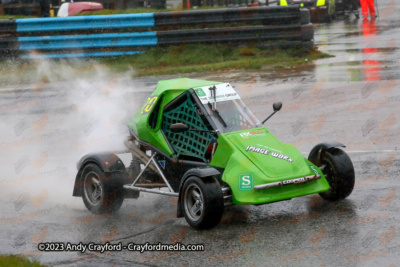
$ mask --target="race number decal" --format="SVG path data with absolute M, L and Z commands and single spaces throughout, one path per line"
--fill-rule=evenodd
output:
M 155 102 L 157 101 L 158 97 L 159 96 L 154 96 L 150 98 L 149 97 L 141 112 L 141 114 L 145 114 L 151 111 L 153 107 Z
M 240 174 L 239 177 L 239 190 L 252 190 L 254 185 L 253 173 L 248 173 L 250 174 Z

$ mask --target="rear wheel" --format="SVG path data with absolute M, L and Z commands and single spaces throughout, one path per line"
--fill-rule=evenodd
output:
M 82 196 L 84 204 L 91 212 L 96 214 L 114 212 L 118 210 L 121 206 L 123 202 L 123 189 L 121 184 L 115 176 L 113 180 L 113 173 L 106 173 L 99 167 L 95 164 L 88 164 L 84 169 L 82 173 L 82 186 L 83 192 Z
M 199 229 L 208 229 L 213 227 L 220 222 L 224 208 L 222 191 L 218 182 L 214 178 L 208 177 L 203 179 L 193 176 L 187 179 L 183 187 L 182 193 L 183 195 L 182 208 L 186 221 L 193 227 Z
M 322 171 L 330 186 L 329 190 L 320 194 L 323 199 L 331 201 L 335 201 L 343 199 L 349 196 L 352 192 L 354 187 L 355 181 L 355 177 L 354 168 L 350 158 L 342 149 L 335 148 L 328 151 L 324 151 L 321 156 L 321 164 L 319 167 Z

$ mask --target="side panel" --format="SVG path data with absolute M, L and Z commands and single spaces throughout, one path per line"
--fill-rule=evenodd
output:
M 226 135 L 222 134 L 218 137 L 217 143 L 218 145 L 213 158 L 209 165 L 222 168 L 225 168 L 230 158 L 230 157 L 234 152 L 234 150 L 232 146 L 227 139 Z

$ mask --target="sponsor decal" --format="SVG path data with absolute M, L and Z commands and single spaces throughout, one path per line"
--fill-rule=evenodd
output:
M 240 132 L 240 136 L 243 138 L 246 138 L 258 136 L 262 136 L 265 135 L 265 132 L 261 130 L 254 130 L 256 131 L 252 131 L 241 133 Z
M 293 162 L 293 161 L 290 157 L 286 156 L 283 155 L 275 152 L 271 152 L 271 156 L 281 159 L 285 160 L 289 162 Z
M 228 101 L 231 100 L 240 99 L 240 96 L 239 96 L 231 85 L 227 83 L 225 83 L 221 84 L 215 85 L 216 89 L 216 102 Z M 214 102 L 214 97 L 211 97 L 211 91 L 209 90 L 210 86 L 203 86 L 205 87 L 193 88 L 200 100 L 202 104 L 206 104 L 209 102 Z M 211 88 L 213 87 L 212 85 Z
M 206 95 L 202 88 L 196 88 L 194 89 L 196 93 L 199 97 L 202 97 L 206 96 Z
M 246 148 L 246 152 L 250 151 L 266 155 L 270 155 L 270 156 L 284 160 L 285 160 L 292 163 L 294 161 L 289 157 L 284 155 L 276 152 L 272 152 L 268 150 L 260 148 L 259 148 L 252 146 L 247 146 Z
M 208 97 L 201 97 L 199 98 L 201 102 L 208 102 Z
M 162 160 L 158 161 L 159 165 L 164 169 L 165 169 L 165 160 Z
M 239 177 L 239 190 L 252 190 L 254 185 L 254 178 L 253 173 L 248 173 L 250 174 L 240 174 Z
M 282 183 L 283 185 L 296 184 L 307 182 L 307 179 L 305 177 L 301 177 L 299 178 L 288 180 L 282 181 Z
M 246 149 L 246 151 L 252 151 L 254 152 L 263 154 L 267 155 L 271 152 L 270 151 L 265 149 L 253 147 L 254 146 L 247 146 Z

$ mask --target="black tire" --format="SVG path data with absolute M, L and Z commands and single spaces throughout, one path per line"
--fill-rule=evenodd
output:
M 214 178 L 210 177 L 201 179 L 195 176 L 191 176 L 185 182 L 182 191 L 182 200 L 181 204 L 183 213 L 186 220 L 193 228 L 200 229 L 209 229 L 217 225 L 221 220 L 224 208 L 222 191 L 219 183 Z M 194 210 L 195 205 L 198 209 Z
M 347 154 L 342 149 L 335 148 L 328 151 L 324 151 L 321 156 L 321 166 L 319 166 L 323 172 L 331 188 L 327 191 L 320 194 L 323 199 L 331 201 L 335 201 L 343 199 L 349 196 L 352 192 L 354 187 L 355 181 L 355 177 L 354 168 L 351 160 Z
M 117 176 L 110 173 L 105 173 L 100 167 L 95 164 L 89 164 L 84 167 L 82 174 L 82 198 L 85 205 L 91 212 L 96 214 L 107 213 L 113 213 L 120 209 L 124 199 L 123 194 L 123 187 Z

